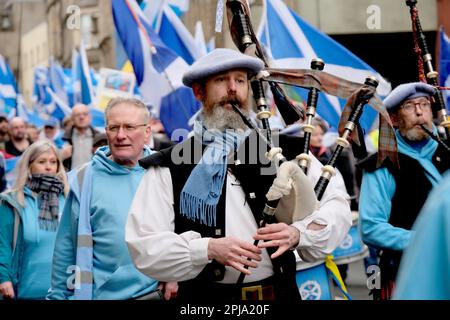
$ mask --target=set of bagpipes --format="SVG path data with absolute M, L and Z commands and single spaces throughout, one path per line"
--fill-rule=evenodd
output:
M 372 77 L 365 78 L 364 84 L 352 82 L 324 72 L 324 62 L 319 59 L 313 59 L 311 63 L 311 69 L 275 69 L 270 67 L 254 32 L 250 17 L 250 10 L 245 0 L 227 0 L 226 4 L 229 27 L 233 42 L 242 53 L 261 59 L 266 67 L 256 77 L 249 79 L 257 109 L 257 119 L 261 121 L 264 130 L 260 130 L 245 116 L 238 106 L 234 105 L 233 109 L 237 112 L 248 127 L 256 132 L 261 140 L 265 142 L 268 150 L 266 156 L 277 167 L 277 175 L 272 186 L 266 195 L 267 200 L 263 213 L 264 220 L 260 223 L 262 227 L 275 216 L 279 222 L 291 223 L 302 219 L 311 214 L 320 206 L 320 202 L 331 179 L 335 174 L 335 167 L 336 161 L 344 149 L 350 146 L 352 141 L 360 146 L 363 142 L 357 133 L 359 129 L 358 121 L 363 111 L 363 107 L 368 104 L 379 112 L 379 150 L 377 164 L 380 165 L 388 157 L 394 164 L 398 164 L 397 151 L 397 145 L 392 124 L 386 109 L 376 92 L 378 81 Z M 312 121 L 315 116 L 319 92 L 323 92 L 348 100 L 341 114 L 338 131 L 340 135 L 336 141 L 337 146 L 327 164 L 322 167 L 322 173 L 314 188 L 306 175 L 311 161 L 309 154 L 310 137 L 314 129 Z M 289 125 L 305 119 L 302 129 L 304 133 L 304 144 L 301 149 L 302 153 L 298 155 L 294 161 L 289 161 L 282 155 L 282 149 L 273 145 L 270 126 L 268 120 L 271 115 L 265 98 L 264 82 L 268 83 L 276 105 L 286 125 Z M 282 90 L 280 84 L 298 86 L 308 90 L 308 96 L 306 112 L 293 105 Z M 237 283 L 243 283 L 245 274 L 241 273 Z M 286 188 L 291 190 L 289 196 L 285 192 Z M 284 204 L 287 197 L 291 203 Z
M 450 152 L 450 123 L 441 89 L 448 89 L 450 88 L 440 87 L 438 82 L 439 76 L 438 72 L 434 70 L 432 56 L 429 51 L 424 33 L 421 24 L 417 7 L 417 0 L 406 0 L 406 5 L 410 8 L 410 12 L 412 25 L 412 30 L 414 42 L 414 50 L 417 56 L 418 63 L 419 81 L 427 83 L 437 88 L 434 97 L 433 110 L 440 122 L 440 126 L 444 128 L 445 132 L 445 137 L 442 139 L 428 128 L 422 124 L 422 129 L 433 139 L 439 143 L 444 149 Z

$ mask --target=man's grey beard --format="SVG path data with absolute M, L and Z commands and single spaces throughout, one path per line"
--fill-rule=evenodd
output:
M 410 129 L 405 132 L 404 133 L 404 137 L 411 141 L 419 141 L 424 140 L 429 138 L 427 133 L 426 132 L 422 130 L 418 130 L 417 128 L 414 128 Z
M 202 113 L 204 117 L 204 124 L 207 129 L 216 129 L 221 131 L 227 129 L 244 130 L 248 129 L 246 125 L 238 114 L 233 110 L 227 109 L 217 103 L 211 110 L 206 113 L 204 109 Z M 248 117 L 248 111 L 244 109 L 241 109 L 243 114 Z

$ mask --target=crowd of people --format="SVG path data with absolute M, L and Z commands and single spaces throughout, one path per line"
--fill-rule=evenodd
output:
M 250 79 L 265 67 L 262 61 L 231 49 L 216 49 L 195 62 L 183 76 L 183 82 L 203 105 L 189 137 L 177 144 L 151 131 L 158 126 L 143 102 L 133 98 L 113 98 L 106 107 L 104 133 L 92 127 L 89 108 L 83 104 L 74 105 L 71 117 L 60 122 L 49 118 L 40 131 L 20 118 L 0 117 L 0 159 L 19 157 L 14 184 L 9 187 L 3 178 L 3 192 L 0 196 L 0 294 L 4 299 L 149 300 L 160 299 L 186 301 L 270 300 L 297 301 L 301 299 L 296 279 L 297 261 L 314 262 L 323 260 L 341 244 L 352 226 L 352 211 L 359 211 L 362 239 L 371 249 L 371 256 L 381 269 L 381 286 L 372 292 L 374 299 L 450 299 L 450 283 L 430 274 L 435 272 L 447 278 L 449 262 L 445 253 L 441 258 L 432 252 L 439 249 L 449 250 L 444 231 L 449 229 L 448 201 L 438 195 L 448 189 L 448 179 L 442 179 L 450 164 L 450 152 L 423 130 L 423 125 L 438 136 L 438 128 L 433 122 L 432 103 L 436 88 L 421 82 L 398 85 L 384 101 L 396 131 L 399 164 L 386 160 L 377 167 L 377 154 L 355 155 L 348 148 L 336 164 L 338 171 L 331 180 L 320 202 L 316 201 L 313 188 L 335 147 L 325 147 L 322 138 L 329 128 L 323 120 L 316 118 L 311 139 L 311 161 L 306 175 L 294 161 L 304 145 L 304 137 L 272 133 L 277 146 L 268 152 L 275 158 L 285 157 L 288 161 L 275 166 L 266 158 L 258 156 L 269 147 L 267 142 L 250 129 L 233 107 L 248 117 L 251 113 Z M 267 204 L 267 194 L 277 194 L 280 201 L 276 212 Z M 416 286 L 418 273 L 424 274 L 423 290 Z M 345 280 L 346 267 L 339 266 Z

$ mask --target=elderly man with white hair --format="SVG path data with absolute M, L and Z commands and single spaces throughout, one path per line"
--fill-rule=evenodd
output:
M 178 298 L 183 301 L 278 300 L 292 301 L 301 299 L 296 283 L 296 261 L 293 250 L 297 249 L 303 259 L 312 260 L 319 259 L 332 252 L 344 238 L 351 225 L 351 216 L 344 184 L 340 175 L 331 181 L 318 211 L 313 204 L 310 216 L 298 221 L 274 219 L 264 227 L 259 226 L 266 200 L 265 196 L 274 181 L 274 172 L 266 173 L 267 159 L 257 156 L 268 147 L 256 138 L 255 133 L 250 132 L 240 116 L 232 108 L 233 104 L 244 113 L 249 115 L 249 79 L 264 68 L 262 61 L 230 49 L 217 49 L 195 62 L 183 76 L 183 83 L 192 88 L 195 96 L 203 104 L 200 118 L 194 123 L 194 135 L 179 145 L 156 153 L 139 161 L 147 171 L 137 191 L 130 210 L 126 228 L 126 240 L 136 267 L 143 273 L 161 281 L 179 281 Z M 318 181 L 321 164 L 313 157 L 309 177 L 305 176 L 296 163 L 286 162 L 309 189 L 315 202 L 311 181 Z M 279 135 L 279 141 L 285 155 L 289 160 L 299 154 L 303 139 Z M 237 284 L 241 274 L 246 276 Z M 258 245 L 254 245 L 254 240 L 260 240 Z

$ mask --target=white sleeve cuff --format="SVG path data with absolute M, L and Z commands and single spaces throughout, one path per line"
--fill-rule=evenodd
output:
M 208 258 L 208 245 L 210 238 L 200 238 L 198 239 L 193 239 L 189 241 L 189 246 L 191 254 L 191 260 L 194 266 L 195 265 L 205 265 L 211 261 Z

